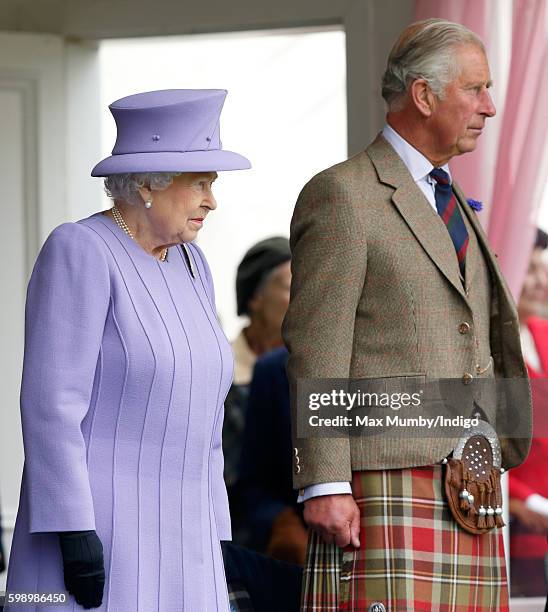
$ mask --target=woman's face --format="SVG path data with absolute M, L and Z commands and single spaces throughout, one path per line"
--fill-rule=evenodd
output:
M 217 177 L 217 172 L 185 172 L 178 176 L 173 177 L 173 182 L 168 188 L 160 191 L 150 191 L 146 186 L 139 190 L 144 201 L 151 197 L 153 204 L 151 208 L 146 210 L 146 217 L 155 235 L 159 237 L 165 245 L 170 245 L 193 241 L 201 228 L 207 215 L 216 208 L 217 204 L 212 192 L 212 185 Z
M 264 326 L 270 330 L 275 330 L 281 334 L 282 323 L 289 305 L 291 281 L 291 265 L 288 260 L 271 271 L 264 285 L 256 293 L 250 301 L 248 305 L 251 318 L 258 318 Z

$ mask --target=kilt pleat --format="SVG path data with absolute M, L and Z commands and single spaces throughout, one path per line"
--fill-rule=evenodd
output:
M 342 549 L 334 545 L 325 544 L 316 532 L 310 530 L 303 579 L 303 585 L 301 605 L 303 610 L 320 610 L 328 612 L 339 611 L 339 593 L 341 566 L 341 560 L 343 553 Z
M 302 612 L 340 611 L 367 612 L 373 603 L 382 603 L 387 612 L 496 612 L 508 612 L 508 592 L 502 531 L 497 529 L 486 534 L 472 535 L 461 529 L 450 514 L 443 487 L 443 466 L 435 465 L 408 469 L 353 472 L 352 491 L 361 512 L 360 550 L 349 547 L 343 549 L 323 543 L 317 534 L 311 532 L 303 582 Z

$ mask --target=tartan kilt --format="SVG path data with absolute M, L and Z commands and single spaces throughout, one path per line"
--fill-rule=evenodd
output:
M 432 465 L 405 469 L 353 472 L 352 492 L 361 512 L 360 550 L 351 546 L 341 549 L 332 544 L 324 544 L 316 533 L 310 533 L 304 574 L 301 606 L 302 612 L 328 612 L 335 611 L 364 612 L 383 610 L 371 606 L 375 603 L 382 603 L 386 612 L 449 612 L 508 611 L 508 592 L 502 530 L 496 529 L 483 535 L 472 535 L 461 529 L 451 515 L 443 487 L 443 465 Z

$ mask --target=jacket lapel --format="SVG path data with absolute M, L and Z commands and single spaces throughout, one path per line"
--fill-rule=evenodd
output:
M 392 201 L 406 222 L 412 232 L 433 262 L 460 294 L 466 296 L 460 277 L 454 247 L 446 227 L 442 221 L 432 208 L 420 189 L 415 183 L 405 164 L 387 141 L 380 133 L 375 140 L 367 149 L 367 153 L 376 169 L 380 181 L 395 188 L 392 197 Z
M 474 229 L 479 246 L 482 250 L 490 268 L 496 279 L 496 284 L 502 289 L 502 293 L 504 300 L 505 316 L 514 311 L 514 300 L 504 278 L 501 273 L 495 255 L 492 250 L 479 220 L 476 215 L 467 203 L 462 191 L 458 185 L 453 184 L 454 190 L 460 201 L 464 203 L 462 207 L 466 215 L 468 220 Z M 515 320 L 515 316 L 511 316 L 511 320 Z

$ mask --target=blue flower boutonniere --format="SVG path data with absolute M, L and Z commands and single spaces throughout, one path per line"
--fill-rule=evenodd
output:
M 469 198 L 468 197 L 467 202 L 472 209 L 477 212 L 481 211 L 483 208 L 483 202 L 479 201 Z

